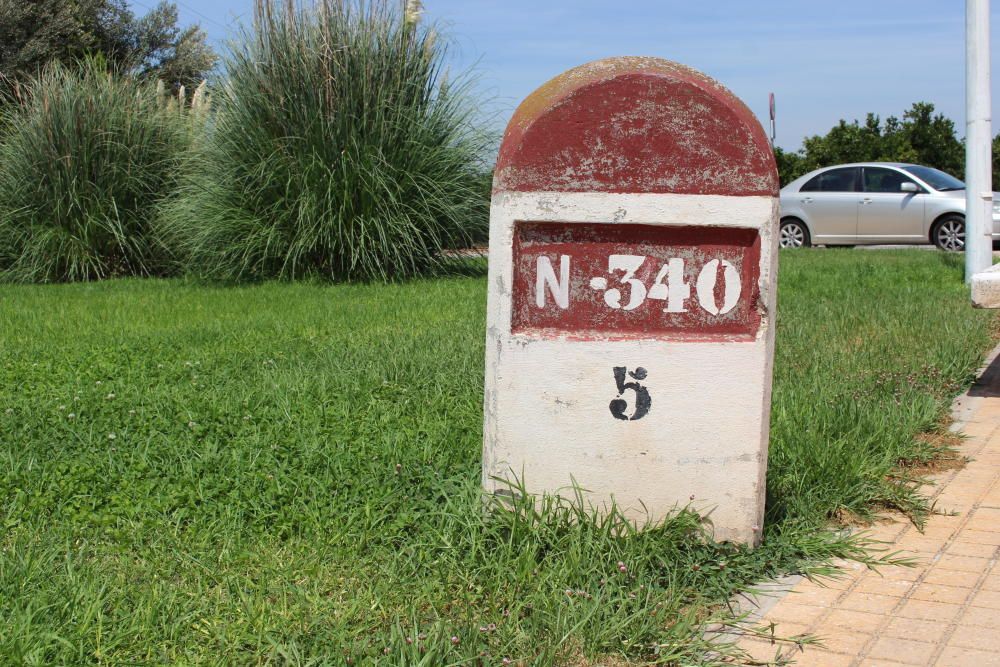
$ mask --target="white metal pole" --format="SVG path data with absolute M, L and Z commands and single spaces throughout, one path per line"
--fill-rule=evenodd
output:
M 972 276 L 990 267 L 992 263 L 992 201 L 990 57 L 989 0 L 966 0 L 966 44 L 967 48 L 966 71 L 966 252 L 966 282 L 971 281 Z

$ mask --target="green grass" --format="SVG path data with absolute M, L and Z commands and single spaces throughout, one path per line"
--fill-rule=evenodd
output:
M 394 286 L 282 284 L 223 289 L 159 280 L 0 287 L 0 628 L 0 664 L 345 664 L 481 664 L 500 664 L 503 657 L 532 664 L 574 663 L 578 658 L 615 655 L 680 664 L 707 663 L 697 624 L 724 612 L 717 604 L 755 580 L 834 556 L 867 558 L 856 541 L 818 530 L 839 510 L 863 515 L 876 503 L 920 511 L 919 497 L 887 477 L 896 462 L 934 454 L 913 435 L 936 427 L 954 393 L 968 383 L 990 342 L 991 314 L 970 309 L 961 277 L 961 257 L 929 252 L 836 252 L 817 250 L 782 254 L 768 511 L 764 545 L 754 552 L 705 542 L 698 517 L 686 512 L 640 534 L 615 517 L 599 521 L 567 503 L 483 513 L 479 496 L 485 283 L 482 275 L 419 280 Z

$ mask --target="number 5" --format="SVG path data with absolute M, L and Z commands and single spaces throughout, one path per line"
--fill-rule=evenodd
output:
M 633 372 L 628 372 L 626 367 L 614 367 L 613 371 L 618 391 L 618 397 L 610 402 L 609 409 L 615 418 L 621 420 L 639 420 L 649 412 L 651 405 L 651 398 L 648 390 L 637 382 L 626 382 L 626 374 L 637 381 L 645 380 L 647 376 L 647 370 L 639 366 Z M 635 392 L 635 409 L 630 418 L 625 412 L 629 404 L 621 397 L 627 389 Z

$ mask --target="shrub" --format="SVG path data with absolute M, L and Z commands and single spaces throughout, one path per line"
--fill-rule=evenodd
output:
M 151 238 L 149 221 L 160 200 L 175 188 L 182 155 L 191 141 L 190 127 L 177 112 L 169 112 L 151 84 L 108 74 L 102 64 L 92 59 L 71 70 L 55 64 L 27 85 L 20 100 L 6 108 L 0 147 L 0 277 L 8 281 L 31 282 L 90 280 L 126 275 L 146 275 L 159 272 L 164 265 L 164 249 Z
M 228 81 L 212 100 L 217 111 L 206 145 L 179 199 L 167 207 L 161 220 L 166 238 L 185 253 L 185 264 L 212 278 L 235 279 L 320 277 L 337 280 L 390 280 L 419 274 L 438 265 L 443 250 L 482 236 L 487 223 L 488 198 L 483 191 L 483 156 L 489 141 L 473 128 L 468 75 L 450 79 L 442 68 L 445 50 L 433 29 L 420 26 L 412 12 L 401 13 L 381 0 L 354 2 L 321 0 L 314 9 L 303 9 L 292 0 L 257 0 L 254 25 L 225 59 Z

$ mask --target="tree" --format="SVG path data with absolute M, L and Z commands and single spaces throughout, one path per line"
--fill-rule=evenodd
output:
M 883 123 L 877 115 L 869 113 L 862 125 L 856 120 L 850 123 L 842 120 L 825 135 L 815 135 L 804 139 L 802 150 L 792 153 L 776 149 L 775 154 L 781 180 L 784 184 L 814 169 L 837 164 L 870 161 L 892 161 L 917 163 L 941 169 L 960 178 L 964 177 L 964 146 L 956 136 L 954 122 L 939 113 L 935 115 L 933 103 L 917 102 L 899 118 L 890 115 Z
M 181 31 L 177 24 L 178 18 L 176 5 L 163 1 L 143 17 L 137 19 L 122 0 L 0 0 L 0 78 L 12 83 L 34 76 L 47 64 L 54 61 L 69 64 L 88 54 L 103 57 L 110 69 L 163 79 L 175 88 L 200 81 L 213 68 L 216 58 L 203 31 L 196 25 Z
M 158 6 L 136 22 L 136 45 L 134 66 L 141 74 L 154 76 L 176 89 L 184 85 L 190 90 L 205 78 L 206 73 L 214 67 L 217 57 L 207 42 L 207 36 L 197 24 L 182 30 L 178 27 L 178 13 L 176 5 L 162 1 Z

